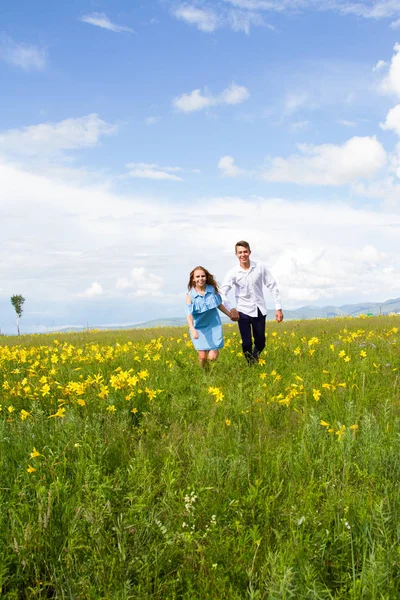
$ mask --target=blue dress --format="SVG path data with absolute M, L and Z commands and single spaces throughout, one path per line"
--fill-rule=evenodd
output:
M 194 340 L 191 334 L 191 337 L 194 347 L 197 351 L 202 350 L 206 351 L 219 349 L 224 346 L 221 319 L 217 308 L 222 302 L 221 296 L 216 293 L 212 285 L 206 285 L 204 296 L 200 294 L 193 288 L 188 292 L 192 303 L 186 305 L 186 313 L 193 316 L 194 327 L 198 332 L 199 338 Z

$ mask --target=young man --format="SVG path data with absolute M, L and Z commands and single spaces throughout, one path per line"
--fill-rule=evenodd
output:
M 241 240 L 235 246 L 235 252 L 240 264 L 229 270 L 220 289 L 224 305 L 231 310 L 231 319 L 238 322 L 242 343 L 243 352 L 249 364 L 257 362 L 259 355 L 265 346 L 266 307 L 263 292 L 264 286 L 270 291 L 275 301 L 276 319 L 278 323 L 284 319 L 281 307 L 279 290 L 276 282 L 266 266 L 262 263 L 250 260 L 251 251 L 248 242 Z M 233 287 L 235 288 L 236 308 L 231 308 L 226 296 Z

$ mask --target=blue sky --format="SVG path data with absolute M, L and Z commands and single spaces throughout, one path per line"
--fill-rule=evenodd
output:
M 400 295 L 399 227 L 400 211 L 400 1 L 282 0 L 150 0 L 134 3 L 121 0 L 112 2 L 4 3 L 0 8 L 0 206 L 2 218 L 2 244 L 0 290 L 0 326 L 2 333 L 16 330 L 10 296 L 20 292 L 26 299 L 22 330 L 35 332 L 65 325 L 132 323 L 158 318 L 180 316 L 189 270 L 201 263 L 221 280 L 234 261 L 233 246 L 239 238 L 249 239 L 254 257 L 266 261 L 280 283 L 284 307 L 384 300 Z

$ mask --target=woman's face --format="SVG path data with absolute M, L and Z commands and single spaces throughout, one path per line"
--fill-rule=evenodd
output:
M 199 269 L 195 269 L 193 276 L 193 279 L 195 286 L 200 288 L 205 286 L 207 277 L 206 278 L 206 274 L 203 270 Z

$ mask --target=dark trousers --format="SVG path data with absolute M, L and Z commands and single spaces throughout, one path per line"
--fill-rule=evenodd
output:
M 265 347 L 266 343 L 265 332 L 266 316 L 262 314 L 258 308 L 258 313 L 256 317 L 252 317 L 241 312 L 239 312 L 239 320 L 238 324 L 242 340 L 242 346 L 243 352 L 249 363 L 257 361 L 260 353 Z M 254 339 L 254 346 L 253 343 L 253 337 Z

